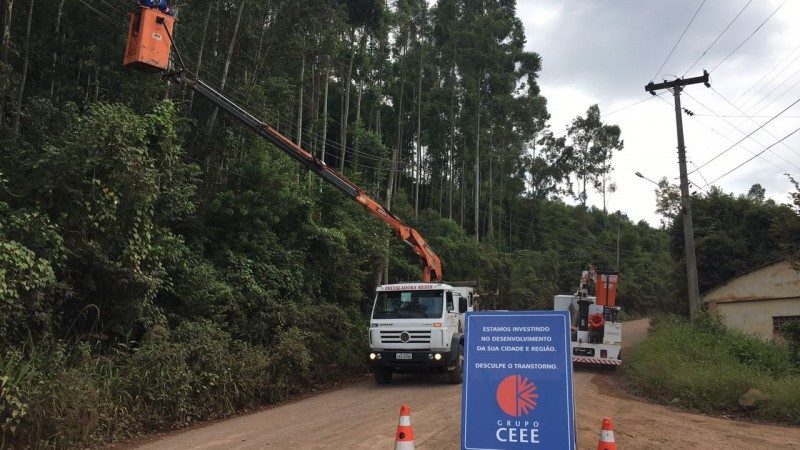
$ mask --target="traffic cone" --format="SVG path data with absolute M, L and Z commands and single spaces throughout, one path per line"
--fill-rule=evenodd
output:
M 410 407 L 403 403 L 400 410 L 400 416 L 396 434 L 395 450 L 415 450 L 413 431 L 410 419 Z
M 598 445 L 597 450 L 615 450 L 617 449 L 614 436 L 614 427 L 613 422 L 611 418 L 607 417 L 603 419 L 599 442 Z

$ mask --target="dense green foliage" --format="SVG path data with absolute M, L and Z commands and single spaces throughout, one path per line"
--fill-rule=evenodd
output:
M 786 347 L 766 342 L 725 327 L 719 320 L 703 314 L 695 324 L 671 315 L 652 322 L 649 336 L 629 353 L 623 371 L 626 380 L 634 391 L 659 401 L 706 412 L 727 412 L 800 425 L 800 366 L 793 365 Z M 761 391 L 754 404 L 743 408 L 738 401 L 751 387 Z
M 712 187 L 707 194 L 694 196 L 692 205 L 698 272 L 701 294 L 737 275 L 764 264 L 788 257 L 800 241 L 800 217 L 790 206 L 778 204 L 772 200 L 765 200 L 763 188 L 756 184 L 747 195 L 733 195 Z M 685 273 L 682 262 L 684 253 L 682 219 L 681 214 L 676 214 L 669 228 L 672 255 L 679 262 L 675 278 L 677 286 L 685 287 Z
M 20 445 L 86 446 L 229 414 L 363 372 L 366 320 L 357 308 L 378 282 L 420 279 L 419 263 L 386 227 L 340 193 L 300 170 L 297 164 L 188 89 L 150 73 L 139 73 L 120 67 L 129 2 L 2 0 L 0 64 L 0 424 L 4 441 Z M 566 197 L 585 205 L 588 195 L 612 193 L 610 157 L 623 149 L 620 128 L 603 122 L 599 107 L 587 105 L 586 117 L 576 117 L 562 138 L 549 130 L 547 104 L 537 86 L 541 57 L 525 50 L 525 37 L 513 1 L 439 0 L 434 7 L 423 0 L 376 1 L 364 0 L 221 2 L 172 2 L 180 18 L 174 39 L 191 75 L 198 74 L 334 168 L 338 168 L 424 235 L 443 260 L 446 280 L 480 280 L 486 308 L 550 308 L 553 294 L 571 292 L 587 263 L 622 271 L 619 300 L 629 312 L 643 313 L 682 304 L 669 276 L 676 268 L 669 248 L 678 253 L 668 233 L 599 209 L 565 204 Z M 771 206 L 764 213 L 789 217 Z

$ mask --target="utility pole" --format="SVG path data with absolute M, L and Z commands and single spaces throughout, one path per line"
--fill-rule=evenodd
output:
M 710 88 L 708 71 L 704 71 L 702 76 L 685 79 L 681 78 L 656 84 L 651 81 L 645 86 L 645 90 L 656 96 L 656 90 L 667 89 L 672 89 L 674 97 L 677 131 L 680 178 L 685 255 L 688 289 L 690 319 L 696 319 L 699 311 L 699 288 L 693 230 L 693 225 L 691 209 L 691 201 L 689 192 L 682 118 L 682 112 L 680 100 L 680 93 L 684 86 L 701 83 Z

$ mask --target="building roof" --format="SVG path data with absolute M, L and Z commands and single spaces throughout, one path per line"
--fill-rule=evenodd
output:
M 751 269 L 724 282 L 710 290 L 703 295 L 704 302 L 712 303 L 769 300 L 787 298 L 800 298 L 800 272 L 793 269 L 788 260 L 778 260 Z

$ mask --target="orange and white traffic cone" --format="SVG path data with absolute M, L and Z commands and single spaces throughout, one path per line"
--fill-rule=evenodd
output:
M 395 450 L 415 450 L 413 430 L 410 419 L 410 407 L 403 403 L 400 410 L 400 416 L 396 434 Z
M 614 436 L 614 427 L 613 422 L 611 418 L 607 417 L 603 419 L 601 431 L 600 438 L 597 449 L 600 450 L 615 450 L 617 449 Z

